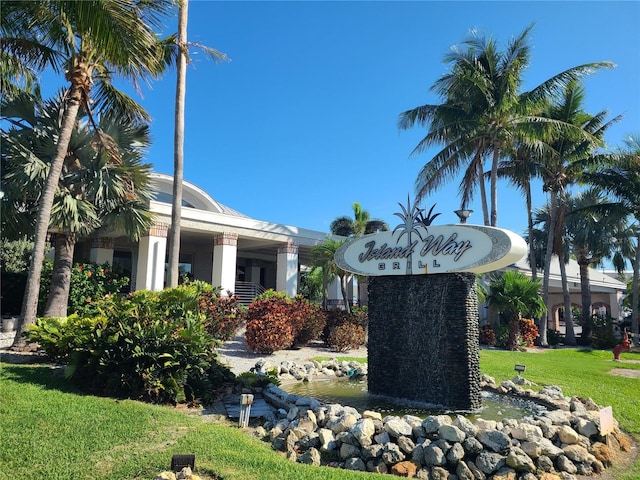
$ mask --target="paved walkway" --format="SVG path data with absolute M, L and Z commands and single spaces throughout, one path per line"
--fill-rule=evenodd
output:
M 251 352 L 248 348 L 244 336 L 244 329 L 240 329 L 237 333 L 235 337 L 218 349 L 220 362 L 230 367 L 234 374 L 238 374 L 249 371 L 258 361 L 262 360 L 275 366 L 284 361 L 294 362 L 300 364 L 310 360 L 315 357 L 321 356 L 331 358 L 340 356 L 367 357 L 367 351 L 366 347 L 362 347 L 343 353 L 338 353 L 331 350 L 322 343 L 318 341 L 310 342 L 308 346 L 292 349 L 281 350 L 269 355 Z

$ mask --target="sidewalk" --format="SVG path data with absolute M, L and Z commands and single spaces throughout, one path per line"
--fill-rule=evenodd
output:
M 233 373 L 238 374 L 248 371 L 259 361 L 263 361 L 272 365 L 276 366 L 285 361 L 293 362 L 301 364 L 319 356 L 331 358 L 339 356 L 362 357 L 367 358 L 367 351 L 366 347 L 362 347 L 342 353 L 335 352 L 330 349 L 323 343 L 319 341 L 311 341 L 308 346 L 277 351 L 270 355 L 251 352 L 248 348 L 244 335 L 244 328 L 237 332 L 235 337 L 218 349 L 220 363 L 229 366 Z

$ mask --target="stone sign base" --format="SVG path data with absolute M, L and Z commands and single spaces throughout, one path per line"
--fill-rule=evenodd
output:
M 475 275 L 470 273 L 452 273 L 445 274 L 369 277 L 368 391 L 372 393 L 437 405 L 456 410 L 474 410 L 481 407 L 479 355 L 479 328 L 478 305 L 475 284 Z

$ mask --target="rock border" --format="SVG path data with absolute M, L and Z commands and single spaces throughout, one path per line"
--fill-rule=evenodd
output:
M 354 408 L 337 404 L 323 404 L 316 399 L 291 394 L 272 384 L 263 390 L 264 399 L 277 409 L 276 417 L 256 429 L 256 435 L 270 442 L 275 450 L 282 452 L 290 460 L 302 463 L 431 480 L 577 480 L 575 475 L 598 475 L 613 464 L 616 452 L 630 452 L 634 441 L 621 430 L 615 419 L 613 432 L 605 437 L 600 434 L 600 407 L 590 399 L 565 397 L 558 386 L 546 386 L 539 393 L 524 388 L 513 381 L 504 381 L 498 384 L 490 376 L 482 375 L 481 387 L 500 394 L 519 397 L 545 406 L 548 410 L 520 419 L 505 419 L 498 421 L 478 419 L 473 423 L 460 414 L 454 419 L 447 415 L 433 415 L 423 419 L 411 415 L 382 417 L 378 412 L 366 411 L 361 414 Z M 281 378 L 308 381 L 315 375 L 336 376 L 366 375 L 366 364 L 332 360 L 325 362 L 310 361 L 298 366 L 293 362 L 283 362 L 276 369 Z M 253 370 L 259 373 L 274 368 L 261 360 Z

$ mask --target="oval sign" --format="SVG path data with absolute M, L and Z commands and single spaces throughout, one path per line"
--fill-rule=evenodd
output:
M 500 269 L 519 261 L 527 253 L 527 245 L 523 238 L 508 230 L 477 225 L 459 224 L 455 225 L 421 226 L 408 231 L 396 229 L 392 232 L 386 231 L 350 239 L 339 248 L 334 257 L 339 268 L 356 274 L 369 276 L 431 274 L 461 272 L 484 273 Z

